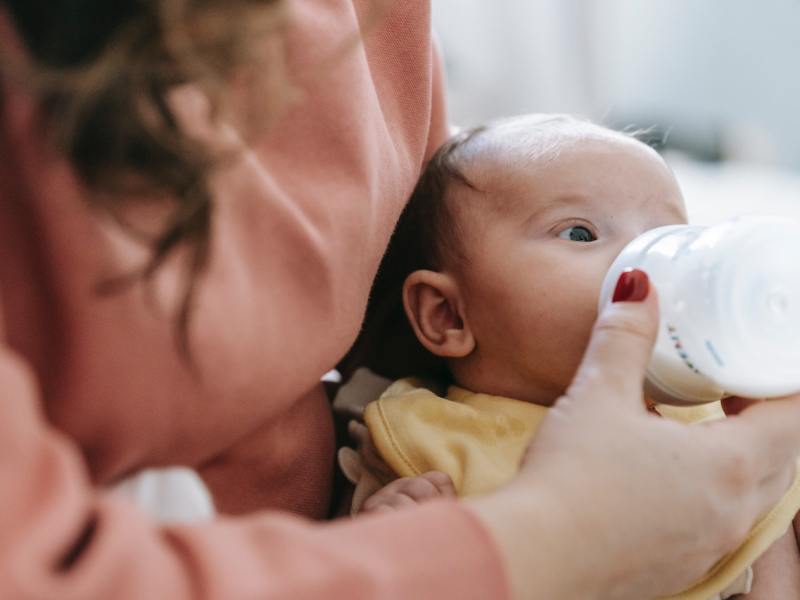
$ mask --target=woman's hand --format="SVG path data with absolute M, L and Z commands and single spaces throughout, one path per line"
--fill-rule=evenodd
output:
M 630 276 L 641 300 L 618 298 L 600 314 L 584 359 L 569 389 L 549 413 L 530 448 L 519 475 L 504 489 L 468 503 L 489 528 L 503 551 L 516 598 L 627 598 L 640 600 L 679 591 L 704 574 L 721 557 L 741 542 L 757 518 L 780 499 L 793 480 L 795 459 L 800 453 L 800 397 L 758 403 L 734 418 L 691 427 L 649 414 L 642 401 L 642 382 L 657 331 L 658 315 L 657 300 L 643 274 Z

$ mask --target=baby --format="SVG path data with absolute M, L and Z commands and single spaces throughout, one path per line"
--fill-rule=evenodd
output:
M 485 492 L 510 480 L 547 409 L 565 392 L 581 360 L 597 315 L 597 301 L 604 274 L 621 249 L 636 236 L 658 226 L 686 223 L 687 218 L 682 195 L 673 173 L 654 150 L 627 135 L 566 116 L 525 116 L 458 134 L 438 151 L 427 166 L 401 218 L 376 281 L 365 330 L 382 330 L 381 343 L 368 350 L 382 374 L 392 378 L 420 377 L 398 381 L 366 408 L 364 418 L 370 435 L 357 426 L 353 429 L 366 444 L 357 470 L 344 454 L 342 462 L 351 479 L 372 480 L 369 498 L 357 497 L 355 510 L 387 510 L 442 495 L 466 496 Z M 750 591 L 750 565 L 757 555 L 751 552 L 722 564 L 706 581 L 676 598 L 725 598 Z M 710 417 L 715 409 L 700 408 L 681 416 L 687 421 Z M 782 506 L 783 515 L 799 508 Z

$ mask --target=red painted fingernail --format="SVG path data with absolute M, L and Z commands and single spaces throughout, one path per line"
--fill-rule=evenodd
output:
M 611 302 L 637 302 L 642 301 L 647 297 L 649 290 L 649 278 L 645 272 L 638 269 L 625 269 L 619 277 Z

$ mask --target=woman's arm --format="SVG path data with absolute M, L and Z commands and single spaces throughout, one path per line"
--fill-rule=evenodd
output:
M 507 597 L 507 587 L 495 546 L 473 514 L 454 503 L 434 502 L 411 511 L 325 526 L 315 525 L 286 515 L 264 514 L 241 520 L 230 519 L 197 526 L 158 527 L 114 495 L 91 488 L 79 451 L 69 440 L 48 427 L 40 411 L 36 380 L 27 366 L 6 348 L 0 345 L 0 538 L 0 597 L 11 599 L 57 598 L 61 600 L 154 599 L 321 598 L 500 598 Z

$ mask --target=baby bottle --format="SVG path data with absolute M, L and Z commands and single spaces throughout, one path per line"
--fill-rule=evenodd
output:
M 789 219 L 774 217 L 743 217 L 709 227 L 685 225 L 659 227 L 644 233 L 629 243 L 612 264 L 602 286 L 600 307 L 608 302 L 618 278 L 625 268 L 640 268 L 647 273 L 659 296 L 660 312 L 659 332 L 646 377 L 646 393 L 657 402 L 682 406 L 710 402 L 731 395 L 758 398 L 775 397 L 800 391 L 800 223 Z

